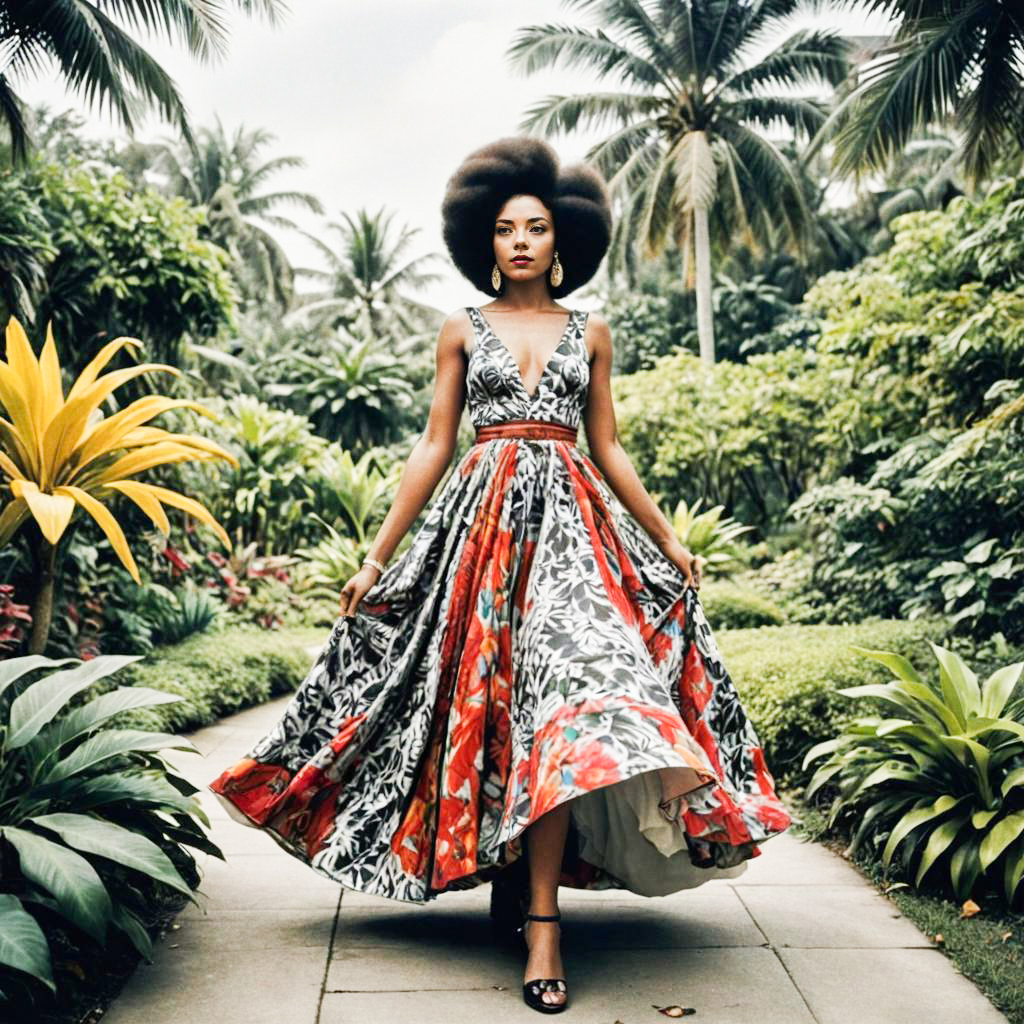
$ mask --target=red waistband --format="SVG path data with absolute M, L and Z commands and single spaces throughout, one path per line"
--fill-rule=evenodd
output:
M 506 437 L 522 437 L 530 439 L 544 439 L 561 440 L 576 444 L 578 428 L 559 422 L 527 419 L 505 421 L 480 427 L 476 431 L 474 443 L 480 443 L 497 438 Z

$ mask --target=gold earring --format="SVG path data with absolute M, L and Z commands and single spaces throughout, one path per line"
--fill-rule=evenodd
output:
M 500 290 L 502 280 L 500 271 L 498 266 L 495 262 L 491 274 L 491 281 L 493 289 L 496 291 Z
M 555 249 L 554 257 L 551 269 L 550 281 L 552 286 L 557 287 L 562 283 L 563 277 L 563 268 L 559 260 L 558 253 Z

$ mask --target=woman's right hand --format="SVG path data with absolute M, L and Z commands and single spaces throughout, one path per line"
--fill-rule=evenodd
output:
M 374 566 L 367 564 L 361 567 L 348 581 L 341 590 L 339 605 L 339 612 L 341 616 L 354 616 L 359 604 L 363 597 L 377 582 L 382 574 Z

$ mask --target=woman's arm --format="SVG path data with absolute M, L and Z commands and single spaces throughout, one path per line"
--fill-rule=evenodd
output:
M 425 429 L 413 447 L 404 465 L 394 501 L 377 532 L 367 554 L 386 564 L 409 528 L 426 504 L 450 463 L 456 447 L 459 422 L 464 407 L 466 360 L 464 339 L 471 326 L 466 310 L 460 309 L 450 314 L 439 331 L 436 352 L 436 374 L 433 396 Z
M 669 522 L 644 487 L 629 457 L 618 440 L 610 383 L 612 360 L 612 346 L 611 333 L 606 320 L 598 314 L 591 312 L 588 317 L 585 337 L 591 341 L 591 368 L 588 398 L 584 413 L 584 422 L 591 459 L 601 472 L 607 484 L 625 507 L 652 538 L 662 552 L 683 571 L 690 586 L 699 586 L 699 571 L 694 575 L 695 557 L 682 545 Z

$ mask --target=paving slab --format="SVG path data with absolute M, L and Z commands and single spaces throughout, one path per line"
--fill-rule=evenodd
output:
M 267 833 L 239 824 L 204 786 L 269 730 L 285 710 L 287 696 L 190 734 L 206 756 L 174 752 L 171 759 L 195 785 L 227 862 L 200 853 L 201 893 L 155 950 L 153 965 L 141 965 L 104 1018 L 104 1024 L 483 1024 L 536 1022 L 538 1015 L 521 1002 L 522 951 L 494 937 L 489 918 L 490 885 L 445 894 L 422 906 L 356 892 L 318 874 L 279 847 Z M 767 842 L 742 875 L 661 897 L 642 897 L 623 890 L 560 890 L 565 961 L 571 990 L 570 1019 L 586 1024 L 665 1020 L 651 1004 L 693 1006 L 700 1020 L 734 1024 L 893 1024 L 922 1020 L 932 1024 L 998 1024 L 1007 1020 L 969 980 L 848 863 L 827 848 L 785 832 Z
M 821 885 L 815 886 L 783 885 L 748 887 L 736 890 L 751 916 L 770 942 L 777 947 L 822 948 L 934 948 L 930 940 L 911 922 L 904 918 L 894 903 L 887 899 L 871 886 L 865 884 L 860 887 L 844 885 Z
M 788 949 L 779 950 L 779 956 L 806 999 L 819 1024 L 902 1024 L 906 1022 L 926 1022 L 930 1024 L 1005 1024 L 1007 1018 L 937 949 Z
M 655 956 L 644 950 L 595 950 L 573 960 L 568 945 L 564 947 L 567 971 L 571 962 L 569 1019 L 594 1024 L 665 1020 L 651 1006 L 677 1005 L 697 1008 L 696 1020 L 746 1024 L 814 1024 L 814 1018 L 774 952 L 766 948 L 669 950 Z M 450 971 L 448 961 L 434 959 L 434 977 L 429 988 L 383 991 L 365 990 L 333 991 L 328 983 L 321 1008 L 320 1024 L 364 1024 L 373 1020 L 407 1024 L 501 1024 L 536 1021 L 538 1014 L 523 1004 L 521 995 L 522 963 L 503 969 L 500 962 L 474 980 Z M 394 977 L 400 981 L 398 962 L 394 962 Z
M 161 943 L 153 965 L 140 964 L 120 995 L 102 1018 L 104 1024 L 315 1024 L 320 1003 L 328 948 L 279 948 L 254 956 L 241 952 L 233 954 L 210 944 L 201 951 L 195 948 L 171 948 L 174 939 Z

